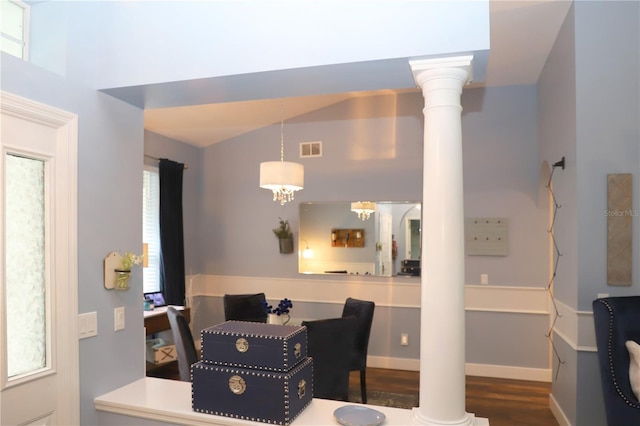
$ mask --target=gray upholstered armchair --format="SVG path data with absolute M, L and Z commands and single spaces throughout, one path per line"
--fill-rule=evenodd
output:
M 640 403 L 632 390 L 629 374 L 630 356 L 625 344 L 626 340 L 633 340 L 640 343 L 640 296 L 630 296 L 628 297 L 613 297 L 597 299 L 592 302 L 593 309 L 598 356 L 608 426 L 640 425 Z

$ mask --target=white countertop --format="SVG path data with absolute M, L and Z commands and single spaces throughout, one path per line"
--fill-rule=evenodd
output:
M 97 410 L 129 416 L 185 425 L 204 426 L 220 425 L 224 426 L 233 425 L 264 425 L 261 423 L 200 413 L 192 411 L 191 388 L 191 383 L 173 380 L 146 377 L 94 399 L 94 405 Z M 292 422 L 292 426 L 318 426 L 339 425 L 333 414 L 336 409 L 351 403 L 346 402 L 320 399 L 313 399 L 310 405 Z M 386 417 L 384 426 L 401 425 L 405 426 L 411 424 L 412 410 L 368 405 L 367 406 L 384 413 Z

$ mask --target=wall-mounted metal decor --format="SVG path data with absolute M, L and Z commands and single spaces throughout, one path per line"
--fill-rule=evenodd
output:
M 559 311 L 553 296 L 553 287 L 560 258 L 562 255 L 557 244 L 555 237 L 555 223 L 558 209 L 562 206 L 557 202 L 553 188 L 552 181 L 554 172 L 557 167 L 561 167 L 564 171 L 565 167 L 565 157 L 563 156 L 561 160 L 553 164 L 549 179 L 547 186 L 553 203 L 553 212 L 551 220 L 551 224 L 548 232 L 553 243 L 554 251 L 554 255 L 553 272 L 549 283 L 546 289 L 553 304 L 554 308 L 554 315 L 549 332 L 546 336 L 549 340 L 554 352 L 558 365 L 555 376 L 556 380 L 559 373 L 560 367 L 564 362 L 561 358 L 553 340 L 553 331 L 558 318 L 560 317 Z
M 496 256 L 507 256 L 509 249 L 509 222 L 508 218 L 467 218 L 465 225 L 465 244 L 467 255 Z

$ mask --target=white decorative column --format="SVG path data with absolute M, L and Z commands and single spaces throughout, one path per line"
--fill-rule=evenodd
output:
M 465 412 L 465 363 L 464 240 L 463 184 L 461 126 L 461 95 L 463 87 L 470 78 L 472 56 L 428 60 L 410 61 L 415 81 L 422 89 L 425 102 L 422 219 L 422 227 L 420 385 L 419 407 L 413 409 L 412 424 L 429 425 L 471 425 L 475 424 L 474 415 Z

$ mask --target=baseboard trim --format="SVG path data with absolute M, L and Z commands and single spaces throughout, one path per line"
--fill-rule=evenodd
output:
M 550 400 L 549 407 L 552 413 L 558 422 L 559 426 L 571 426 L 571 425 L 563 410 L 559 405 L 553 394 L 549 395 Z
M 475 376 L 518 380 L 522 380 L 546 382 L 551 382 L 552 373 L 550 369 L 507 366 L 497 365 L 465 363 L 465 375 Z
M 416 371 L 420 370 L 420 359 L 397 358 L 374 356 L 367 356 L 367 366 L 369 367 L 391 369 L 401 370 Z
M 547 382 L 551 382 L 552 373 L 550 369 L 542 369 L 496 365 L 465 363 L 465 375 L 520 380 Z M 415 359 L 369 356 L 366 363 L 369 367 L 401 370 L 420 371 L 420 360 Z

